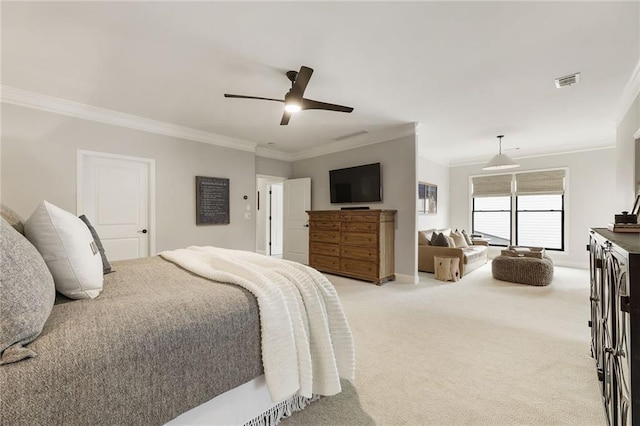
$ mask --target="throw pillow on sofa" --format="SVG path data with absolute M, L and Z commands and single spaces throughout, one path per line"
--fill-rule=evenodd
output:
M 434 246 L 447 247 L 451 247 L 448 237 L 442 233 L 434 233 L 434 236 L 431 241 L 431 245 Z
M 465 230 L 462 230 L 462 234 L 466 241 L 468 246 L 472 246 L 473 244 L 473 243 L 470 237 L 466 232 Z
M 34 340 L 41 332 L 54 304 L 55 296 L 54 281 L 44 261 L 34 246 L 5 220 L 0 218 L 0 293 L 2 297 L 0 308 L 0 364 L 7 364 L 38 355 L 34 351 L 23 346 Z
M 418 244 L 421 245 L 431 245 L 430 237 L 427 236 L 427 231 L 418 231 Z
M 468 248 L 469 246 L 466 241 L 462 234 L 457 232 L 453 232 L 451 233 L 451 237 L 455 243 L 455 247 L 460 248 Z
M 53 277 L 57 291 L 72 299 L 88 299 L 97 297 L 103 288 L 103 266 L 99 251 L 89 230 L 83 221 L 74 215 L 44 200 L 36 209 L 27 222 L 25 228 L 25 235 L 41 254 Z

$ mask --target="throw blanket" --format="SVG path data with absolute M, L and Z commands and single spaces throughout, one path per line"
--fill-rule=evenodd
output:
M 194 247 L 162 252 L 160 256 L 195 274 L 219 282 L 235 284 L 248 290 L 256 297 L 260 313 L 262 354 L 265 376 L 272 400 L 278 402 L 296 393 L 305 397 L 316 395 L 335 395 L 341 391 L 340 378 L 353 380 L 355 367 L 354 345 L 351 331 L 334 287 L 323 275 L 314 269 L 298 263 L 270 257 L 255 253 L 211 247 Z

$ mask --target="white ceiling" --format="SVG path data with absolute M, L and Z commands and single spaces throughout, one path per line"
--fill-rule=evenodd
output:
M 497 152 L 496 134 L 505 134 L 503 147 L 511 157 L 614 145 L 616 112 L 624 89 L 639 57 L 639 2 L 346 2 L 188 2 L 78 2 L 62 3 L 2 2 L 2 84 L 65 99 L 268 145 L 272 141 L 278 150 L 293 153 L 334 142 L 336 138 L 362 131 L 373 133 L 414 122 L 419 123 L 421 150 L 437 161 L 450 164 L 487 160 Z M 289 126 L 280 126 L 282 103 L 223 98 L 223 92 L 282 98 L 291 85 L 283 73 L 304 65 L 316 69 L 304 97 L 355 107 L 353 114 L 306 110 L 292 117 Z M 570 88 L 555 89 L 553 78 L 580 71 L 583 82 Z

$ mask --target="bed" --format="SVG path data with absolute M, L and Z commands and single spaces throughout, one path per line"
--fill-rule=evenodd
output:
M 322 394 L 337 393 L 318 391 L 315 383 L 305 392 L 295 392 L 285 398 L 274 398 L 274 375 L 265 381 L 263 327 L 258 300 L 253 293 L 238 285 L 211 281 L 159 256 L 154 257 L 115 262 L 111 265 L 116 272 L 104 275 L 103 289 L 97 298 L 72 301 L 56 292 L 55 302 L 40 334 L 23 348 L 35 352 L 38 356 L 0 365 L 0 424 L 22 425 L 45 424 L 196 424 L 276 424 L 282 416 L 302 408 Z M 3 236 L 8 230 L 3 218 Z M 299 369 L 297 365 L 290 365 L 292 371 Z

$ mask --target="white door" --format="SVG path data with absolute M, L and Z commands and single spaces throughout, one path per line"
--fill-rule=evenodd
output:
M 109 260 L 119 260 L 146 257 L 155 252 L 155 242 L 153 224 L 153 182 L 155 174 L 154 160 L 83 151 L 79 151 L 78 172 L 78 214 L 85 214 L 96 230 L 102 242 Z
M 284 182 L 284 237 L 283 258 L 305 264 L 308 264 L 308 216 L 306 211 L 311 209 L 311 178 L 290 179 Z
M 270 240 L 271 246 L 270 255 L 281 256 L 283 252 L 283 184 L 280 183 L 270 185 Z

